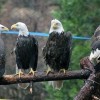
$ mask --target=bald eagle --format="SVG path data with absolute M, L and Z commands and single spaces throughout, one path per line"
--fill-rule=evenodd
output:
M 5 72 L 5 50 L 4 43 L 1 37 L 0 38 L 0 77 L 2 77 Z M 1 35 L 2 31 L 6 31 L 10 30 L 6 27 L 0 24 L 0 33 Z
M 52 71 L 58 72 L 63 71 L 65 73 L 69 66 L 71 53 L 71 52 L 72 36 L 70 32 L 65 33 L 61 22 L 59 20 L 55 19 L 51 21 L 51 25 L 49 33 L 49 37 L 45 46 L 43 49 L 43 56 L 47 65 L 49 66 L 47 71 L 47 75 L 50 71 L 54 70 Z M 54 87 L 52 88 L 58 89 L 60 90 L 63 85 L 63 81 L 51 81 L 53 82 L 48 82 Z
M 91 43 L 92 41 L 91 46 L 91 52 L 89 57 L 90 61 L 94 64 L 94 66 L 98 64 L 99 62 L 100 64 L 100 26 L 99 26 L 94 33 L 94 35 L 92 37 Z M 99 68 L 99 70 L 100 70 L 100 69 Z
M 30 68 L 30 70 L 29 74 L 33 74 L 34 76 L 37 67 L 38 55 L 38 43 L 36 39 L 32 36 L 30 35 L 27 27 L 26 24 L 25 24 L 21 22 L 17 22 L 17 23 L 12 25 L 11 28 L 11 29 L 15 29 L 19 30 L 19 34 L 16 42 L 15 52 L 16 58 L 16 62 L 18 69 L 16 67 L 16 73 L 17 71 L 20 79 L 21 75 L 22 73 L 23 75 L 23 71 L 21 70 L 26 70 Z M 20 86 L 26 89 L 28 86 L 27 82 L 26 85 L 24 85 L 20 84 Z

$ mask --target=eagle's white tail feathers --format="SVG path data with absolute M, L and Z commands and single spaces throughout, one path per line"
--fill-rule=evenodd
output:
M 27 87 L 31 84 L 29 83 L 19 83 L 18 86 L 23 89 L 27 89 Z M 16 73 L 20 72 L 19 71 L 17 65 L 16 66 Z
M 52 85 L 54 89 L 60 90 L 63 86 L 63 81 L 49 81 L 49 85 Z
M 23 89 L 27 89 L 27 88 L 29 85 L 29 83 L 19 83 L 18 86 Z

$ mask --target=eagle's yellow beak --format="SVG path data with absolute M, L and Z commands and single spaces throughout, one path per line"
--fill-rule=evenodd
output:
M 16 24 L 13 24 L 11 27 L 11 29 L 16 29 L 17 28 Z
M 7 27 L 3 27 L 3 31 L 9 31 L 9 29 Z
M 58 28 L 57 23 L 52 23 L 52 27 L 53 29 L 57 29 Z

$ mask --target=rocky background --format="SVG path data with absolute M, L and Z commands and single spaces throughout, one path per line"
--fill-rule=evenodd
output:
M 49 30 L 50 25 L 50 21 L 53 19 L 52 12 L 57 9 L 58 9 L 58 5 L 56 2 L 56 0 L 4 0 L 5 2 L 3 2 L 2 7 L 2 9 L 0 13 L 0 23 L 6 26 L 10 29 L 10 26 L 15 23 L 20 21 L 26 23 L 27 27 L 28 25 L 29 31 L 45 32 L 48 32 Z M 48 94 L 45 90 L 44 81 L 44 83 L 34 83 L 33 92 L 33 94 L 31 94 L 29 93 L 29 89 L 25 90 L 24 90 L 20 88 L 16 85 L 0 86 L 0 98 L 6 99 L 27 100 L 44 100 L 47 98 Z M 6 50 L 6 73 L 4 74 L 15 74 L 15 64 L 16 66 L 15 59 L 15 55 L 11 55 L 11 51 L 12 51 L 15 45 L 15 42 L 17 38 L 17 35 L 14 35 L 2 34 L 2 37 L 4 41 Z M 43 60 L 42 53 L 42 48 L 45 44 L 47 39 L 47 37 L 36 37 L 39 43 L 39 55 L 38 66 L 38 70 L 46 70 L 47 67 L 46 66 Z M 3 1 L 3 0 L 1 0 L 0 2 Z

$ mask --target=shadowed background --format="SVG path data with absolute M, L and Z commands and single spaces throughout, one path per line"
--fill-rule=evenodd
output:
M 0 16 L 0 23 L 6 26 L 10 29 L 10 26 L 15 23 L 20 21 L 26 23 L 26 24 L 28 27 L 29 31 L 48 32 L 50 26 L 50 22 L 52 18 L 51 14 L 52 8 L 56 9 L 56 6 L 51 4 L 54 4 L 48 0 L 13 0 L 7 0 L 3 1 L 4 0 L 0 1 L 2 10 L 1 9 Z M 29 90 L 24 90 L 17 87 L 17 85 L 1 86 L 0 87 L 0 98 L 10 99 L 27 100 L 27 99 L 29 100 L 33 99 L 34 100 L 44 100 L 44 99 L 47 94 L 45 90 L 43 85 L 40 83 L 35 83 L 33 89 L 34 89 L 33 94 L 29 94 Z M 15 55 L 12 55 L 10 54 L 13 49 L 15 45 L 15 42 L 17 38 L 17 35 L 2 34 L 2 37 L 4 41 L 6 49 L 6 73 L 4 74 L 15 74 Z M 39 55 L 38 70 L 45 70 L 46 68 L 46 67 L 43 61 L 42 54 L 42 48 L 44 45 L 47 39 L 46 37 L 36 37 L 39 43 Z
M 51 19 L 56 18 L 60 20 L 64 26 L 65 31 L 70 31 L 75 35 L 80 36 L 91 37 L 96 29 L 100 23 L 100 1 L 98 0 L 48 0 L 0 0 L 0 24 L 7 26 L 10 30 L 10 26 L 15 23 L 19 21 L 25 22 L 28 27 L 29 31 L 40 32 L 44 32 L 48 33 L 50 25 Z M 28 89 L 27 90 L 23 90 L 17 87 L 17 85 L 0 86 L 0 98 L 8 99 L 25 100 L 73 100 L 73 99 L 77 94 L 84 83 L 83 80 L 70 80 L 64 82 L 64 87 L 59 91 L 53 89 L 52 87 L 48 86 L 47 82 L 34 83 L 34 85 L 33 90 L 34 88 L 33 94 L 29 94 Z M 80 69 L 79 62 L 81 58 L 90 54 L 90 41 L 84 40 L 73 40 L 71 63 L 69 70 Z M 15 72 L 15 55 L 11 55 L 10 53 L 13 49 L 14 48 L 17 35 L 2 34 L 2 37 L 4 41 L 6 49 L 6 73 L 4 74 L 14 74 Z M 42 37 L 36 36 L 37 41 L 38 39 L 39 45 L 39 55 L 38 66 L 38 70 L 46 70 L 47 68 L 44 62 L 42 55 L 42 48 L 45 44 L 47 39 L 47 37 Z

